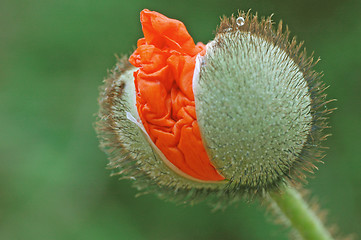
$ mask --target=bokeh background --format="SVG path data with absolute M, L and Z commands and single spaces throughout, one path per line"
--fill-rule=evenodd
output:
M 98 87 L 115 61 L 114 54 L 130 54 L 134 48 L 137 40 L 142 36 L 139 15 L 141 9 L 148 8 L 183 21 L 196 41 L 207 42 L 212 39 L 220 16 L 236 13 L 237 9 L 258 11 L 260 15 L 275 14 L 273 19 L 277 22 L 281 19 L 288 24 L 293 34 L 305 42 L 305 46 L 323 59 L 315 69 L 324 72 L 324 80 L 330 87 L 328 91 L 329 99 L 339 99 L 329 107 L 339 108 L 330 118 L 332 136 L 327 143 L 330 149 L 323 165 L 319 165 L 319 170 L 307 186 L 319 200 L 323 208 L 329 210 L 328 223 L 337 223 L 343 234 L 353 233 L 361 235 L 361 64 L 361 0 L 321 0 L 286 1 L 274 0 L 265 1 L 255 0 L 184 0 L 180 1 L 142 0 L 105 0 L 101 1 L 87 0 L 0 0 L 0 203 L 0 239 L 175 239 L 287 239 L 286 230 L 273 223 L 259 204 L 241 202 L 223 211 L 212 213 L 208 205 L 180 206 L 160 200 L 152 195 L 135 198 L 136 190 L 132 188 L 130 182 L 109 177 L 109 171 L 105 169 L 107 162 L 105 154 L 99 150 L 97 138 L 92 126 L 97 110 Z

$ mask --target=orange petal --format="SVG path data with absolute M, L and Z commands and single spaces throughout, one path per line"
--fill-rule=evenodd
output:
M 145 38 L 140 39 L 137 44 L 138 48 L 129 58 L 130 63 L 139 68 L 134 74 L 136 91 L 137 110 L 145 128 L 152 140 L 172 164 L 185 173 L 195 178 L 206 181 L 217 181 L 225 179 L 217 171 L 209 159 L 201 138 L 197 122 L 192 84 L 196 55 L 205 55 L 205 45 L 201 43 L 195 45 L 193 40 L 187 31 L 183 23 L 177 20 L 170 19 L 159 13 L 145 9 L 141 13 L 141 22 Z

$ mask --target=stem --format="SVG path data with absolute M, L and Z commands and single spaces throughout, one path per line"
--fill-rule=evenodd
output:
M 321 221 L 304 200 L 298 191 L 290 186 L 286 186 L 281 192 L 274 192 L 270 193 L 271 200 L 278 206 L 278 208 L 282 213 L 289 221 L 291 225 L 298 233 L 303 239 L 308 240 L 329 240 L 333 239 L 331 235 L 325 227 Z

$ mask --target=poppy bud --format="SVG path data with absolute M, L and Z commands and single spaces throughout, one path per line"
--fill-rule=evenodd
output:
M 312 57 L 308 58 L 295 39 L 289 40 L 289 30 L 282 31 L 282 22 L 275 31 L 270 18 L 258 20 L 257 16 L 249 13 L 239 13 L 239 17 L 223 18 L 214 40 L 205 45 L 201 43 L 195 44 L 182 23 L 148 10 L 142 10 L 141 17 L 144 37 L 138 41 L 138 48 L 131 56 L 120 60 L 101 89 L 99 117 L 96 128 L 101 142 L 101 147 L 109 156 L 109 167 L 124 178 L 133 179 L 137 188 L 147 192 L 154 192 L 161 196 L 187 202 L 194 202 L 211 196 L 218 200 L 234 200 L 241 196 L 263 194 L 293 180 L 305 178 L 304 172 L 312 172 L 316 167 L 312 164 L 322 158 L 322 148 L 320 144 L 326 137 L 322 132 L 327 126 L 325 122 L 326 116 L 330 111 L 325 106 L 324 84 L 320 80 L 320 75 L 312 70 L 315 64 Z

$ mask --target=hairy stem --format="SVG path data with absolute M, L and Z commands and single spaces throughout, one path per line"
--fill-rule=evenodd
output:
M 304 200 L 298 191 L 290 186 L 286 186 L 281 192 L 274 192 L 270 193 L 270 197 L 273 202 L 284 217 L 288 219 L 289 224 L 296 230 L 299 236 L 306 240 L 328 240 L 333 239 L 331 235 L 325 227 L 322 222 Z

